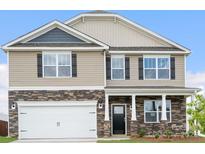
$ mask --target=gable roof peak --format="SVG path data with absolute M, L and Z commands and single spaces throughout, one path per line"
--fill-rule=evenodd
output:
M 21 36 L 14 40 L 9 42 L 1 47 L 4 51 L 15 50 L 17 49 L 12 47 L 12 46 L 16 44 L 26 43 L 33 39 L 38 38 L 36 37 L 41 36 L 54 29 L 54 28 L 58 28 L 62 29 L 66 33 L 70 34 L 82 40 L 85 40 L 85 42 L 90 43 L 94 43 L 98 45 L 102 48 L 104 49 L 108 49 L 109 47 L 105 44 L 77 30 L 57 20 L 54 20 L 50 22 L 28 33 L 22 36 Z
M 102 10 L 96 10 L 92 11 L 83 13 L 81 14 L 115 14 L 113 13 L 108 11 Z
M 99 17 L 104 16 L 115 17 L 123 21 L 128 24 L 137 28 L 143 31 L 148 33 L 157 38 L 168 43 L 173 46 L 180 49 L 186 53 L 191 53 L 190 49 L 187 48 L 163 36 L 162 36 L 159 34 L 152 31 L 147 28 L 136 23 L 127 18 L 120 15 L 116 13 L 113 13 L 105 11 L 100 10 L 96 10 L 95 12 L 94 10 L 92 14 L 92 12 L 82 13 L 64 22 L 64 24 L 71 26 L 70 25 L 70 24 L 82 17 L 91 16 L 91 17 L 94 16 Z M 105 13 L 106 12 L 108 13 Z

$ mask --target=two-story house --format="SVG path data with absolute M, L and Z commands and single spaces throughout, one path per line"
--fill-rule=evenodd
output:
M 128 136 L 136 134 L 139 129 L 143 128 L 146 130 L 146 134 L 151 135 L 157 132 L 163 133 L 167 128 L 175 133 L 181 133 L 186 131 L 186 97 L 193 95 L 199 89 L 195 88 L 188 88 L 185 86 L 186 72 L 186 58 L 190 54 L 190 50 L 117 14 L 101 11 L 95 11 L 93 12 L 83 13 L 63 23 L 59 21 L 53 21 L 24 35 L 2 46 L 2 49 L 7 53 L 9 70 L 9 135 L 17 137 L 20 139 L 39 138 L 86 138 L 107 137 L 115 135 L 126 135 Z

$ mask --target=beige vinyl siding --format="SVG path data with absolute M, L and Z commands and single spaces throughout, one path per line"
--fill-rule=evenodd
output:
M 107 86 L 178 86 L 182 87 L 185 86 L 184 65 L 184 56 L 174 56 L 175 58 L 175 73 L 176 79 L 174 80 L 139 80 L 138 71 L 138 60 L 139 56 L 129 56 L 130 58 L 130 80 L 107 80 Z
M 127 23 L 118 19 L 115 20 L 113 17 L 100 17 L 96 18 L 92 17 L 84 17 L 84 22 L 81 20 L 76 21 L 76 22 L 71 24 L 71 26 L 78 30 L 91 36 L 111 46 L 143 46 L 148 47 L 146 46 L 153 47 L 170 47 L 171 45 L 165 42 L 154 37 L 146 32 L 134 27 Z
M 16 52 L 9 52 L 9 82 L 10 86 L 103 86 L 104 82 L 104 68 L 103 53 L 98 51 L 99 52 L 83 52 L 85 51 L 72 52 L 77 54 L 77 77 L 69 78 L 38 78 L 37 75 L 37 53 L 40 53 L 38 52 L 29 52 L 31 51 L 25 52 L 18 51 Z

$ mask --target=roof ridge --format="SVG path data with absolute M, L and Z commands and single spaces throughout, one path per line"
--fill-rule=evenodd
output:
M 108 11 L 102 10 L 96 10 L 92 11 L 81 13 L 82 14 L 115 14 L 113 13 Z

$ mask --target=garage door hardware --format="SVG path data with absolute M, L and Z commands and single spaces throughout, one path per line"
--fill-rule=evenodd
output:
M 95 114 L 97 112 L 89 112 L 89 114 Z
M 88 131 L 96 131 L 96 129 L 91 129 Z
M 22 130 L 19 132 L 27 132 L 27 130 Z
M 56 123 L 57 127 L 60 127 L 60 122 L 58 122 Z
M 20 113 L 21 114 L 28 114 L 26 113 L 22 113 L 24 112 Z

